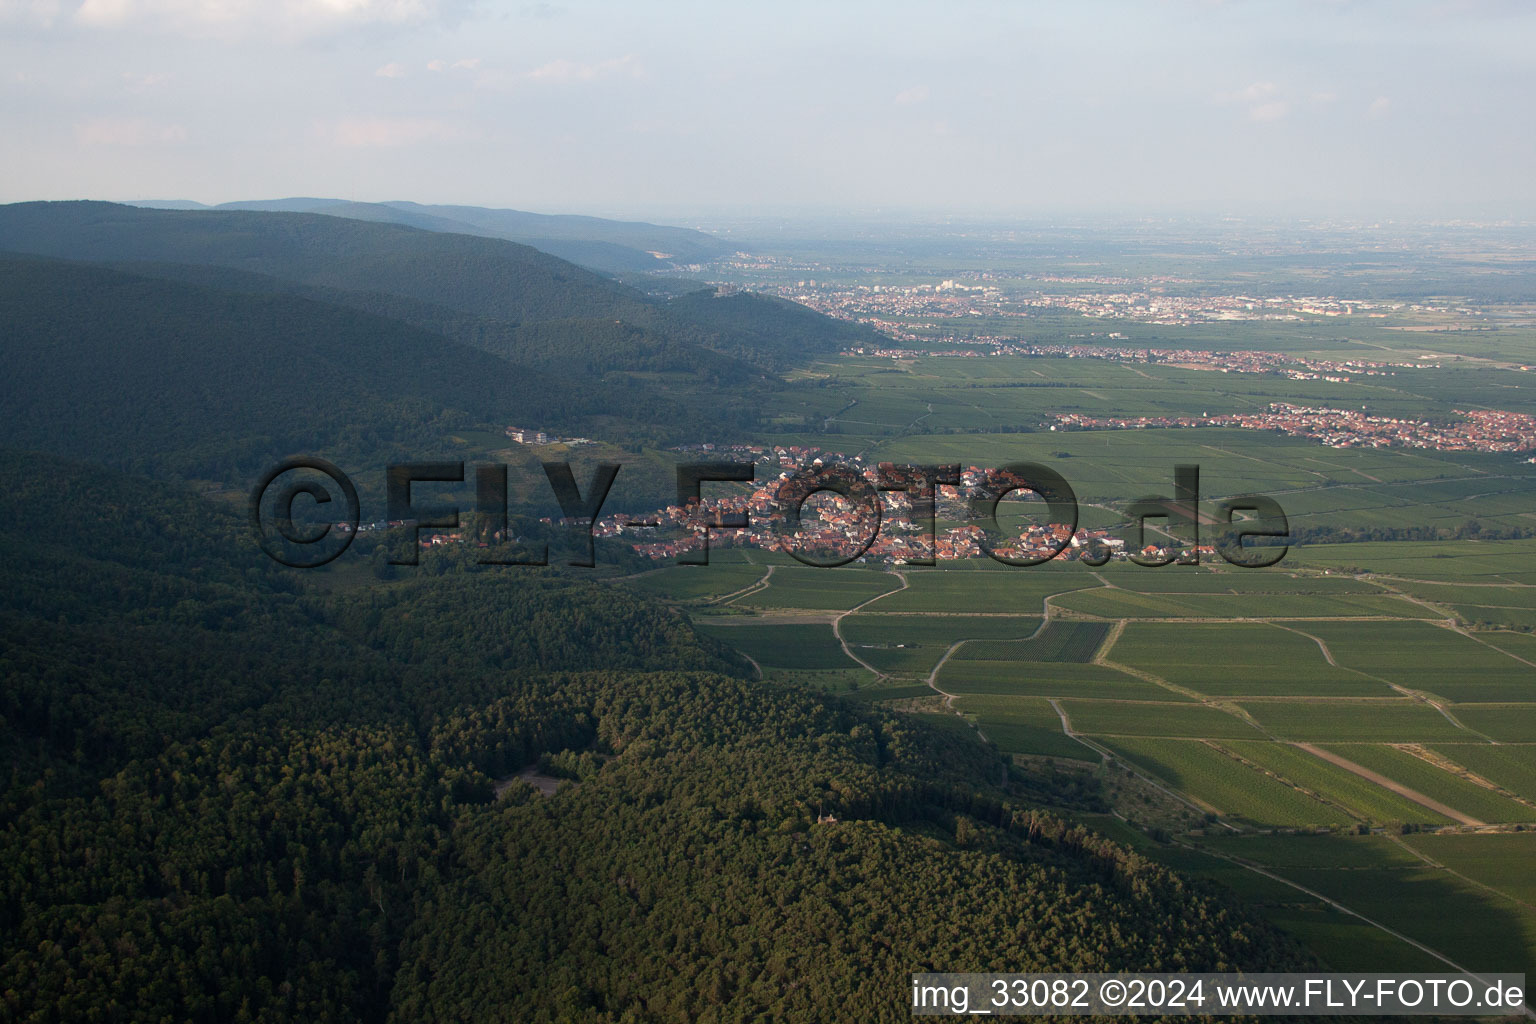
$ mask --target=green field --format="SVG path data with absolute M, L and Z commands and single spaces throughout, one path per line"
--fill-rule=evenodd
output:
M 1536 542 L 1525 540 L 1451 540 L 1445 541 L 1364 543 L 1309 546 L 1295 549 L 1294 556 L 1299 563 L 1310 566 L 1360 570 L 1392 576 L 1441 582 L 1530 582 L 1521 578 L 1536 571 Z
M 1100 589 L 1075 593 L 1055 599 L 1054 603 L 1064 609 L 1107 618 L 1316 618 L 1366 616 L 1388 616 L 1408 618 L 1432 618 L 1435 613 L 1423 606 L 1396 596 L 1380 594 L 1300 594 L 1286 593 L 1224 594 L 1160 593 L 1110 589 Z
M 1472 971 L 1531 971 L 1536 964 L 1536 914 L 1505 896 L 1477 886 L 1524 873 L 1535 834 L 1520 835 L 1412 836 L 1406 840 L 1435 860 L 1469 876 L 1465 879 L 1429 865 L 1403 845 L 1384 836 L 1210 835 L 1197 840 L 1201 846 L 1257 865 L 1336 900 L 1366 916 L 1441 951 Z M 1447 971 L 1448 965 L 1355 918 L 1340 913 L 1296 890 L 1275 894 L 1271 883 L 1259 876 L 1227 873 L 1220 879 L 1257 904 L 1265 916 L 1301 939 L 1336 971 Z M 1473 854 L 1464 861 L 1463 848 Z
M 1493 783 L 1518 797 L 1536 803 L 1536 745 L 1436 744 L 1433 749 L 1454 763 Z
M 932 612 L 977 614 L 1042 615 L 1045 597 L 1075 588 L 1100 586 L 1099 582 L 1075 565 L 1064 570 L 1052 565 L 1012 568 L 995 567 L 988 569 L 973 568 L 972 563 L 961 562 L 934 569 L 901 569 L 909 584 L 908 588 L 889 595 L 867 608 L 871 612 Z
M 1100 758 L 1094 751 L 1064 734 L 1058 716 L 1048 701 L 1042 698 L 987 696 L 965 696 L 956 698 L 953 705 L 956 709 L 974 720 L 983 733 L 1005 753 L 1050 755 L 1097 762 Z
M 1138 740 L 1120 737 L 1103 742 L 1117 754 L 1142 767 L 1220 813 L 1258 825 L 1298 826 L 1347 824 L 1354 820 L 1352 816 L 1268 775 L 1199 740 Z
M 956 652 L 955 658 L 963 660 L 1018 662 L 1068 662 L 1085 663 L 1091 661 L 1109 632 L 1109 624 L 1051 620 L 1037 634 L 1024 640 L 980 640 L 965 645 Z
M 776 567 L 767 587 L 728 602 L 737 607 L 773 609 L 846 610 L 899 587 L 900 581 L 895 575 L 874 570 L 847 567 L 829 568 L 795 567 Z
M 1382 700 L 1346 699 L 1326 703 L 1299 701 L 1245 701 L 1240 705 L 1266 729 L 1282 739 L 1295 741 L 1368 742 L 1420 742 L 1474 739 L 1466 730 L 1458 728 L 1432 707 L 1403 698 Z
M 1130 622 L 1107 656 L 1111 661 L 1139 669 L 1204 694 L 1262 696 L 1394 696 L 1387 684 L 1328 664 L 1317 641 L 1301 631 L 1310 630 L 1314 623 L 1296 624 L 1290 629 L 1271 624 Z
M 912 675 L 928 675 L 953 644 L 968 638 L 1005 638 L 1029 636 L 1039 628 L 1039 618 L 1000 616 L 932 616 L 873 614 L 860 613 L 843 618 L 839 627 L 845 640 L 856 655 L 882 672 Z
M 1536 704 L 1470 704 L 1456 706 L 1454 710 L 1456 717 L 1468 727 L 1500 743 L 1522 744 L 1536 741 Z
M 1435 583 L 1393 579 L 1382 582 L 1394 589 L 1417 598 L 1444 605 L 1475 607 L 1499 607 L 1536 611 L 1536 587 L 1479 583 Z
M 1404 750 L 1381 744 L 1331 744 L 1326 748 L 1356 763 L 1465 814 L 1489 823 L 1520 822 L 1536 822 L 1536 810 L 1455 775 Z
M 1536 906 L 1536 873 L 1530 866 L 1536 863 L 1536 832 L 1482 835 L 1415 835 L 1404 840 L 1410 845 L 1441 864 L 1528 905 Z
M 1138 678 L 1101 665 L 1064 662 L 1053 663 L 1006 661 L 983 661 L 961 660 L 955 657 L 945 664 L 936 681 L 940 688 L 950 693 L 999 694 L 1178 702 L 1189 701 L 1187 697 Z
M 1478 639 L 1530 664 L 1536 670 L 1536 634 L 1529 633 L 1497 632 L 1487 632 L 1478 634 Z
M 1240 718 L 1214 707 L 1195 704 L 1161 703 L 1074 699 L 1061 701 L 1074 730 L 1083 734 L 1101 736 L 1141 736 L 1175 738 L 1259 738 L 1259 732 Z
M 1232 750 L 1245 759 L 1331 802 L 1342 806 L 1365 821 L 1381 824 L 1393 823 L 1450 824 L 1451 820 L 1419 804 L 1404 798 L 1377 784 L 1343 768 L 1290 745 L 1265 741 L 1225 741 L 1220 745 Z
M 645 573 L 625 581 L 626 585 L 643 593 L 672 601 L 689 602 L 703 601 L 727 595 L 747 587 L 763 577 L 765 567 L 742 564 L 718 564 L 713 557 L 707 566 L 669 566 Z
M 1441 869 L 1422 865 L 1381 869 L 1282 869 L 1278 873 L 1340 902 L 1366 916 L 1441 951 L 1462 965 L 1474 971 L 1536 973 L 1536 912 Z
M 1152 571 L 1119 562 L 1111 562 L 1098 571 L 1098 575 L 1115 588 L 1142 593 L 1207 595 L 1216 594 L 1239 595 L 1381 595 L 1384 591 L 1379 587 L 1350 577 L 1313 574 L 1295 574 L 1274 568 L 1257 571 L 1246 571 L 1228 567 L 1215 569 L 1204 567 L 1196 569 L 1180 566 L 1170 566 L 1164 571 Z
M 1360 622 L 1356 623 L 1310 623 L 1304 628 L 1326 644 L 1337 663 L 1408 688 L 1432 693 L 1456 701 L 1511 701 L 1536 700 L 1536 669 L 1471 636 L 1423 622 Z

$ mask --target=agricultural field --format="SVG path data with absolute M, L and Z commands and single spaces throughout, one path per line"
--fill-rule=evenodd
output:
M 1412 690 L 1431 693 L 1455 702 L 1536 701 L 1536 669 L 1475 637 L 1428 623 L 1392 622 L 1308 623 L 1305 630 L 1326 644 L 1336 663 Z
M 1312 573 L 1298 575 L 1276 568 L 1254 571 L 1221 566 L 1214 567 L 1165 566 L 1165 571 L 1151 570 L 1122 562 L 1111 562 L 1096 571 L 1096 575 L 1116 589 L 1141 593 L 1209 595 L 1379 595 L 1384 592 L 1381 587 L 1350 577 Z
M 1383 744 L 1329 744 L 1326 749 L 1480 821 L 1489 823 L 1536 822 L 1536 807 L 1527 806 L 1460 777 L 1405 750 Z
M 955 657 L 961 660 L 1020 662 L 1067 662 L 1086 663 L 1091 661 L 1109 633 L 1109 625 L 1104 623 L 1067 621 L 1057 619 L 1047 622 L 1035 635 L 1019 640 L 979 640 L 966 644 L 957 651 Z
M 799 565 L 776 567 L 766 587 L 727 602 L 733 607 L 771 609 L 845 610 L 898 588 L 901 580 L 892 573 L 853 567 L 819 568 Z
M 1522 660 L 1536 670 L 1536 634 L 1520 632 L 1484 632 L 1478 634 L 1477 639 L 1518 659 Z
M 1208 835 L 1196 840 L 1202 848 L 1259 865 L 1444 953 L 1472 970 L 1529 972 L 1536 968 L 1536 914 L 1504 894 L 1479 887 L 1523 872 L 1535 833 L 1501 835 L 1409 836 L 1402 843 L 1386 836 Z M 1261 875 L 1256 886 L 1230 873 L 1222 879 L 1253 901 L 1266 916 L 1302 939 L 1334 970 L 1381 971 L 1385 963 L 1400 971 L 1446 971 L 1449 966 L 1363 921 L 1342 914 L 1296 890 L 1276 897 Z M 1428 865 L 1414 851 L 1420 851 L 1445 867 Z M 1463 848 L 1485 863 L 1460 859 Z M 1463 871 L 1464 879 L 1444 869 Z
M 1498 745 L 1460 743 L 1433 745 L 1433 750 L 1453 763 L 1472 772 L 1520 798 L 1536 803 L 1536 743 L 1523 745 L 1502 744 Z
M 651 596 L 682 603 L 705 603 L 747 588 L 764 577 L 765 567 L 745 564 L 717 564 L 713 557 L 710 564 L 703 566 L 669 566 L 646 572 L 624 581 L 631 588 Z
M 995 568 L 982 568 L 969 561 L 937 568 L 905 568 L 901 570 L 908 582 L 908 588 L 891 593 L 868 607 L 868 612 L 1029 615 L 1043 615 L 1045 597 L 1079 588 L 1100 586 L 1100 582 L 1078 566 L 1058 567 L 1056 563 L 1020 568 L 1008 568 L 992 563 Z
M 1437 613 L 1422 605 L 1388 594 L 1297 594 L 1293 593 L 1213 594 L 1143 592 L 1107 588 L 1074 593 L 1054 599 L 1056 606 L 1071 611 L 1108 618 L 1249 618 L 1330 618 L 1376 616 L 1411 618 L 1431 618 Z
M 882 672 L 909 675 L 928 675 L 951 646 L 966 638 L 979 638 L 993 642 L 993 638 L 1026 638 L 1039 630 L 1041 619 L 1023 616 L 929 616 L 856 613 L 841 620 L 839 628 L 844 639 L 856 656 Z
M 1391 697 L 1397 695 L 1385 683 L 1327 663 L 1318 642 L 1305 633 L 1314 623 L 1296 623 L 1290 628 L 1260 623 L 1179 623 L 1131 622 L 1106 656 L 1111 662 L 1142 670 L 1202 694 L 1226 696 L 1368 696 Z
M 1508 608 L 1536 611 L 1536 587 L 1485 583 L 1435 583 L 1393 579 L 1381 581 L 1383 585 L 1419 599 L 1446 606 L 1475 608 L 1482 607 Z
M 1343 698 L 1326 702 L 1318 701 L 1242 700 L 1239 705 L 1266 730 L 1282 740 L 1313 742 L 1424 742 L 1466 740 L 1476 738 L 1450 721 L 1432 706 L 1406 698 L 1384 699 Z
M 1118 737 L 1102 742 L 1120 756 L 1150 772 L 1220 814 L 1257 825 L 1301 826 L 1350 824 L 1354 817 L 1258 770 L 1201 740 L 1134 739 Z
M 1046 699 L 1029 697 L 965 696 L 954 699 L 954 708 L 975 722 L 978 728 L 1005 753 L 1047 755 L 1097 762 L 1100 756 L 1088 747 L 1067 736 L 1062 730 L 1059 717 Z
M 1383 869 L 1287 868 L 1276 873 L 1340 902 L 1362 914 L 1448 955 L 1452 961 L 1477 971 L 1536 973 L 1536 911 L 1438 867 L 1422 864 L 1416 867 L 1396 867 Z
M 1220 745 L 1259 767 L 1348 810 L 1363 821 L 1381 825 L 1399 823 L 1444 825 L 1452 823 L 1452 819 L 1399 795 L 1380 785 L 1348 770 L 1291 745 L 1267 741 L 1223 741 Z
M 1501 744 L 1527 744 L 1536 739 L 1536 704 L 1467 704 L 1454 707 L 1456 717 L 1471 729 Z
M 1022 663 L 1014 661 L 963 660 L 957 656 L 944 663 L 935 684 L 945 692 L 961 694 L 1002 694 L 1056 697 L 1098 698 L 1145 701 L 1188 702 L 1191 698 L 1139 678 L 1102 665 L 1064 662 L 1040 662 Z M 965 651 L 973 645 L 968 644 L 960 650 Z
M 1294 548 L 1291 557 L 1299 564 L 1311 567 L 1356 570 L 1409 580 L 1454 583 L 1459 582 L 1532 583 L 1524 577 L 1536 576 L 1536 544 L 1518 540 L 1449 540 L 1416 542 L 1412 541 L 1320 545 Z
M 1261 734 L 1241 718 L 1215 707 L 1190 703 L 1151 703 L 1107 700 L 1065 699 L 1060 702 L 1075 732 L 1095 736 L 1138 736 L 1171 738 L 1258 739 Z
M 1536 862 L 1536 832 L 1485 835 L 1445 834 L 1424 834 L 1407 837 L 1405 843 L 1433 860 L 1528 905 L 1536 906 L 1536 873 L 1530 869 Z
M 930 698 L 935 696 L 934 691 L 924 683 L 898 679 L 883 679 L 861 685 L 844 696 L 859 702 L 892 701 L 909 700 L 915 698 Z M 863 678 L 868 681 L 870 675 L 865 671 Z

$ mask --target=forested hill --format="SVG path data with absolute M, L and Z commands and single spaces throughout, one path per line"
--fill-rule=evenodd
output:
M 324 287 L 389 293 L 515 323 L 587 316 L 644 317 L 651 308 L 642 295 L 603 276 L 524 245 L 498 239 L 425 231 L 388 223 L 375 223 L 311 214 L 220 211 L 162 211 L 93 202 L 0 205 L 0 250 L 98 262 L 139 261 L 223 266 Z
M 178 275 L 175 266 L 216 267 L 266 278 L 309 290 L 309 296 L 400 319 L 523 363 L 559 361 L 549 353 L 552 336 L 585 352 L 579 362 L 598 371 L 639 369 L 736 376 L 744 390 L 761 387 L 760 369 L 775 369 L 878 336 L 868 327 L 841 322 L 784 301 L 735 295 L 712 304 L 691 296 L 668 304 L 654 302 L 636 290 L 532 248 L 496 238 L 454 234 L 307 213 L 157 210 L 91 202 L 0 205 L 0 250 L 127 265 L 137 273 Z M 615 324 L 621 329 L 616 337 L 600 337 Z
M 554 377 L 392 320 L 290 296 L 241 294 L 130 275 L 101 267 L 27 258 L 0 258 L 0 402 L 8 411 L 0 425 L 0 442 L 162 474 L 245 481 L 275 459 L 294 452 L 320 452 L 333 459 L 427 458 L 441 451 L 448 432 L 522 410 L 530 420 L 559 418 L 563 397 L 576 394 Z
M 291 198 L 287 199 L 229 202 L 213 208 L 190 202 L 146 202 L 130 204 L 150 208 L 187 210 L 205 209 L 311 213 L 369 221 L 395 223 L 427 230 L 501 238 L 528 245 L 578 264 L 607 272 L 645 272 L 715 257 L 729 250 L 727 245 L 709 234 L 686 228 L 585 216 L 536 214 L 517 210 L 454 205 L 433 205 L 402 201 L 374 203 L 321 198 Z
M 971 738 L 813 693 L 754 684 L 674 613 L 597 585 L 534 569 L 480 570 L 455 559 L 402 580 L 323 594 L 258 557 L 234 510 L 84 464 L 0 452 L 0 552 L 8 569 L 0 601 L 0 745 L 10 766 L 0 810 L 0 1000 L 10 1021 L 412 1021 L 479 1019 L 626 1021 L 809 1019 L 905 1020 L 908 972 L 925 969 L 1127 968 L 1183 970 L 1301 966 L 1293 950 L 1229 903 L 1116 846 L 1026 806 L 1050 781 L 1019 773 L 1001 789 L 998 754 Z M 517 783 L 495 801 L 490 781 L 544 755 L 570 784 L 548 799 Z
M 480 347 L 446 336 L 464 318 L 413 300 L 279 283 L 269 277 L 219 268 L 154 265 L 153 278 L 102 266 L 29 257 L 0 257 L 0 399 L 9 414 L 0 421 L 0 444 L 38 449 L 158 475 L 222 481 L 243 486 L 275 460 L 295 453 L 318 454 L 355 468 L 452 456 L 449 436 L 464 429 L 517 423 L 622 438 L 667 438 L 674 442 L 736 434 L 754 425 L 762 371 L 708 349 L 604 321 L 589 330 L 566 320 L 507 333 L 481 323 Z M 689 368 L 689 402 L 673 400 L 665 384 L 608 371 Z
M 667 310 L 681 321 L 698 326 L 716 336 L 715 346 L 744 358 L 764 358 L 780 364 L 793 364 L 809 354 L 826 354 L 857 345 L 880 345 L 890 340 L 868 325 L 832 320 L 800 304 L 783 299 L 746 292 L 719 294 L 706 288 L 669 301 Z

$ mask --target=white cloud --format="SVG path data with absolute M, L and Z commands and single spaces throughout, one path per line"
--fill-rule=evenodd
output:
M 164 124 L 136 118 L 108 118 L 83 122 L 75 125 L 75 136 L 79 144 L 89 146 L 138 147 L 162 144 L 172 144 L 184 141 L 188 135 L 180 124 Z
M 1261 123 L 1277 121 L 1283 118 L 1289 113 L 1290 105 L 1287 101 L 1276 101 L 1252 106 L 1247 112 L 1248 118 L 1252 121 Z
M 921 103 L 927 100 L 930 94 L 929 88 L 925 85 L 919 85 L 902 91 L 895 96 L 893 100 L 897 105 L 911 105 Z
M 172 76 L 167 73 L 154 73 L 124 72 L 122 76 L 123 81 L 127 87 L 135 91 L 147 91 L 169 82 Z
M 1367 115 L 1374 118 L 1384 116 L 1390 112 L 1391 104 L 1390 98 L 1385 96 L 1379 96 L 1371 102 L 1367 110 Z
M 265 29 L 287 36 L 301 36 L 373 25 L 409 26 L 453 16 L 467 6 L 465 0 L 266 0 L 78 0 L 73 6 L 72 20 L 79 26 L 101 30 L 137 28 L 193 35 L 207 35 Z
M 406 67 L 396 62 L 392 62 L 379 67 L 374 73 L 376 77 L 393 78 L 397 78 L 404 77 L 407 73 Z
M 527 73 L 525 77 L 530 80 L 553 83 L 584 82 L 614 76 L 626 76 L 632 78 L 644 78 L 644 70 L 632 54 L 595 63 L 582 63 L 561 59 L 550 62 Z
M 1275 122 L 1290 114 L 1291 102 L 1284 98 L 1281 88 L 1273 81 L 1263 80 L 1253 82 L 1239 90 L 1217 94 L 1217 102 L 1244 106 L 1247 119 L 1259 123 Z
M 354 148 L 390 148 L 416 145 L 424 143 L 450 141 L 459 137 L 460 133 L 453 127 L 443 122 L 429 119 L 391 118 L 345 118 L 332 124 L 316 125 L 316 133 L 340 146 Z

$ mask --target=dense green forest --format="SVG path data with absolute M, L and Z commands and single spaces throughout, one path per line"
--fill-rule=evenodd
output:
M 10 453 L 0 462 L 7 586 L 0 590 L 1 743 L 9 762 L 0 830 L 0 1015 L 16 1021 L 208 1020 L 831 1020 L 858 999 L 863 1020 L 904 1019 L 905 974 L 915 969 L 1214 968 L 1300 963 L 1299 954 L 1229 901 L 1035 807 L 1064 795 L 983 745 L 908 717 L 749 681 L 743 666 L 668 610 L 550 570 L 481 570 L 466 560 L 396 581 L 320 591 L 257 554 L 236 512 L 174 488 L 44 456 Z M 495 800 L 491 783 L 544 755 L 574 782 L 548 799 L 518 782 Z
M 500 238 L 524 244 L 583 266 L 606 272 L 646 272 L 665 266 L 690 263 L 720 255 L 727 247 L 711 235 L 684 228 L 573 215 L 544 215 L 515 210 L 402 202 L 368 203 L 328 199 L 302 198 L 264 201 L 247 201 L 222 204 L 216 209 L 231 210 L 314 213 L 360 220 L 393 223 L 434 231 Z M 199 203 L 138 204 L 167 209 L 207 209 Z
M 674 337 L 677 344 L 709 349 L 752 362 L 781 362 L 788 355 L 833 351 L 849 340 L 867 341 L 876 336 L 869 328 L 837 322 L 792 303 L 740 295 L 712 303 L 692 297 L 666 304 L 653 301 L 636 289 L 528 246 L 500 239 L 447 233 L 305 213 L 155 210 L 92 202 L 0 205 L 0 251 L 104 262 L 219 267 L 337 293 L 351 293 L 358 306 L 457 336 L 469 319 L 500 330 L 492 350 L 517 357 L 506 332 L 539 323 L 608 320 Z M 379 295 L 416 304 L 388 309 L 367 308 Z M 417 322 L 423 304 L 437 323 Z
M 244 485 L 267 465 L 290 454 L 316 452 L 357 467 L 448 456 L 449 435 L 513 424 L 646 446 L 742 438 L 764 422 L 764 397 L 785 385 L 776 374 L 798 356 L 835 350 L 874 333 L 780 300 L 703 292 L 665 302 L 539 251 L 510 242 L 311 214 L 148 210 L 103 203 L 34 203 L 0 207 L 0 254 L 0 275 L 0 352 L 10 369 L 0 386 L 7 410 L 0 443 L 102 461 L 127 470 Z

